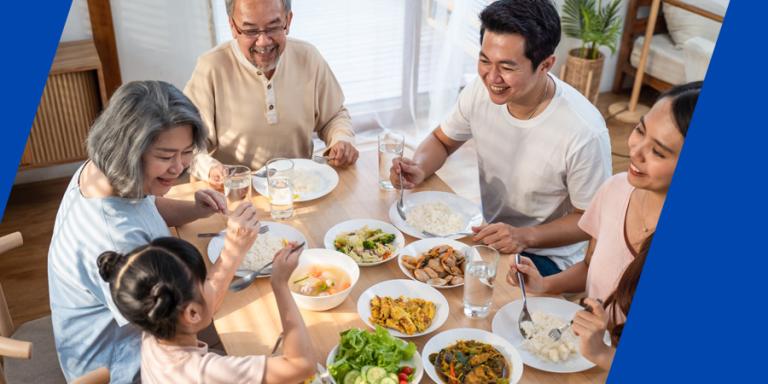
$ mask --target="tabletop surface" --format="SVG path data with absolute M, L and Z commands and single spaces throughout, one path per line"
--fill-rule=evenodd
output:
M 308 241 L 307 248 L 323 248 L 323 239 L 327 230 L 337 223 L 351 219 L 368 218 L 389 222 L 388 212 L 398 193 L 380 190 L 378 186 L 377 152 L 362 152 L 356 165 L 338 170 L 340 182 L 333 192 L 317 200 L 295 204 L 295 215 L 290 219 L 282 221 L 302 232 Z M 249 288 L 237 293 L 228 293 L 215 318 L 215 326 L 229 355 L 247 355 L 268 354 L 281 331 L 279 315 L 269 281 L 260 279 Z M 394 279 L 407 279 L 394 259 L 378 266 L 360 268 L 360 277 L 349 296 L 340 306 L 325 312 L 302 311 L 302 315 L 322 362 L 339 340 L 339 333 L 353 327 L 369 328 L 357 314 L 357 298 L 369 287 L 379 282 Z M 462 288 L 440 289 L 449 303 L 450 311 L 448 319 L 437 331 L 423 336 L 406 339 L 414 342 L 420 351 L 431 337 L 443 331 L 455 328 L 477 328 L 490 331 L 493 317 L 500 307 L 521 297 L 518 289 L 509 285 L 504 278 L 509 267 L 510 255 L 501 255 L 490 314 L 486 319 L 470 319 L 463 314 Z M 566 374 L 545 372 L 526 366 L 520 383 L 592 383 L 605 381 L 607 372 L 596 367 L 583 372 Z M 177 235 L 195 245 L 206 258 L 209 239 L 196 237 L 198 233 L 219 231 L 225 228 L 225 218 L 219 214 L 175 228 Z M 175 186 L 165 197 L 191 200 L 195 190 L 208 187 L 202 181 Z M 438 176 L 432 176 L 414 191 L 452 191 Z M 259 209 L 262 221 L 270 221 L 268 200 L 254 191 L 253 203 Z M 405 234 L 407 244 L 418 239 Z M 422 382 L 432 383 L 425 372 Z M 469 237 L 461 242 L 473 244 Z

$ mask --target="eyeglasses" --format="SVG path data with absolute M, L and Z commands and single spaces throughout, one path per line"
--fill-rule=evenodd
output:
M 259 29 L 245 29 L 247 30 L 240 29 L 234 19 L 235 18 L 231 18 L 233 26 L 238 34 L 243 35 L 249 38 L 258 39 L 259 36 L 263 34 L 267 37 L 274 38 L 285 32 L 287 29 L 287 23 L 281 27 L 273 27 L 261 30 Z

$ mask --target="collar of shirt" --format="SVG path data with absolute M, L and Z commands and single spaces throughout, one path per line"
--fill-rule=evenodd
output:
M 265 104 L 264 106 L 266 122 L 269 124 L 277 124 L 279 120 L 278 117 L 274 87 L 272 83 L 276 77 L 282 63 L 282 58 L 278 56 L 278 60 L 275 71 L 271 79 L 267 78 L 262 70 L 254 66 L 244 55 L 238 46 L 237 41 L 233 39 L 231 42 L 231 48 L 238 62 L 249 71 L 255 74 L 262 84 L 265 95 Z

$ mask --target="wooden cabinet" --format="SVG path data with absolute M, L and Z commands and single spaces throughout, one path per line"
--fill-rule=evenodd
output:
M 37 111 L 20 166 L 22 169 L 46 166 L 77 161 L 86 159 L 85 141 L 89 127 L 106 104 L 107 97 L 102 66 L 96 49 L 92 40 L 65 42 L 59 44 Z

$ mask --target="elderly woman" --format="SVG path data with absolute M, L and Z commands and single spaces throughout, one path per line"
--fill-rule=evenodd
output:
M 222 195 L 212 190 L 196 191 L 194 202 L 173 200 L 162 197 L 186 171 L 194 153 L 203 149 L 207 132 L 194 105 L 172 84 L 156 81 L 125 83 L 112 97 L 105 111 L 94 123 L 87 140 L 88 161 L 75 173 L 65 193 L 57 215 L 48 258 L 49 291 L 56 348 L 62 369 L 68 381 L 100 366 L 105 366 L 110 369 L 113 382 L 130 382 L 136 379 L 140 363 L 140 331 L 127 323 L 113 304 L 108 285 L 100 279 L 96 260 L 101 253 L 107 251 L 127 252 L 156 238 L 170 235 L 167 227 L 179 225 L 220 212 L 226 213 L 226 203 Z

